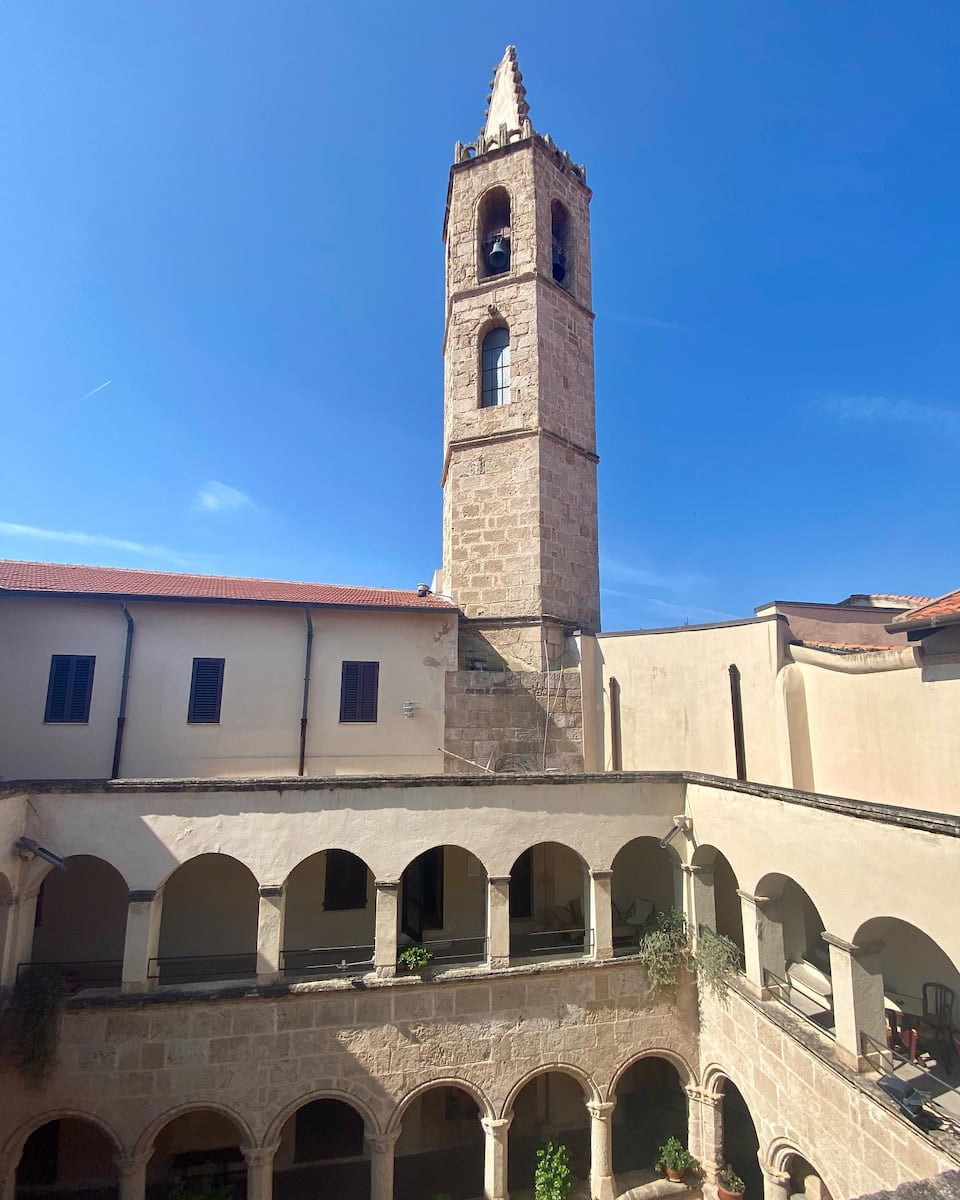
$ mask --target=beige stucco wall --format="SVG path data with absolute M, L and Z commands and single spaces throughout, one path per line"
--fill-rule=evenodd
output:
M 306 632 L 302 608 L 151 602 L 130 602 L 135 632 L 120 775 L 127 777 L 189 777 L 291 775 L 297 772 Z M 364 612 L 313 608 L 314 631 L 306 774 L 405 774 L 442 769 L 445 671 L 456 667 L 456 615 L 442 613 Z M 126 627 L 119 603 L 70 599 L 5 597 L 0 608 L 0 652 L 5 666 L 0 684 L 0 778 L 106 778 L 111 772 Z M 43 719 L 50 662 L 53 653 L 95 654 L 96 662 L 89 724 L 45 724 Z M 374 724 L 340 724 L 339 715 L 342 660 L 380 661 L 378 721 Z M 220 724 L 187 724 L 187 711 L 193 657 L 222 657 L 226 659 Z M 407 718 L 401 713 L 406 699 L 418 703 L 417 715 Z

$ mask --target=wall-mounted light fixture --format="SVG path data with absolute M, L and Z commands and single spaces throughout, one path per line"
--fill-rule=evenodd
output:
M 405 717 L 411 717 L 415 716 L 419 709 L 419 705 L 417 701 L 413 700 L 405 700 L 402 705 L 402 712 Z

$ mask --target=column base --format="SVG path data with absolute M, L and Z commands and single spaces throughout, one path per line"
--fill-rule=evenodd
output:
M 488 966 L 491 971 L 507 969 L 510 965 L 510 956 L 496 956 L 488 958 Z
M 152 991 L 157 987 L 158 979 L 147 979 L 142 981 L 134 980 L 123 980 L 121 986 L 121 993 L 125 995 L 140 994 Z
M 607 1175 L 591 1180 L 591 1200 L 616 1200 L 616 1189 L 613 1176 Z
M 374 974 L 377 979 L 390 979 L 395 978 L 397 970 L 396 964 L 385 964 L 381 965 L 375 965 Z

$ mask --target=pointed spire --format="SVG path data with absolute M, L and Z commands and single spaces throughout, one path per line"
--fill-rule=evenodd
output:
M 516 59 L 516 48 L 510 44 L 506 49 L 500 62 L 496 68 L 490 91 L 483 135 L 484 139 L 497 139 L 503 126 L 510 132 L 526 127 L 529 106 L 526 101 L 526 92 Z

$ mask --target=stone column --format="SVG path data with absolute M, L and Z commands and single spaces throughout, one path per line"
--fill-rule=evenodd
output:
M 375 937 L 374 962 L 376 975 L 380 978 L 393 978 L 396 973 L 397 937 L 399 882 L 393 881 L 375 880 L 376 892 Z M 392 1150 L 391 1152 L 391 1171 L 392 1169 Z
M 591 1148 L 590 1191 L 591 1200 L 615 1200 L 616 1189 L 612 1169 L 612 1114 L 615 1107 L 615 1101 L 607 1102 L 588 1101 L 587 1108 L 590 1114 Z
M 148 990 L 157 984 L 156 978 L 151 979 L 149 972 L 150 960 L 158 956 L 162 906 L 162 891 L 146 890 L 129 890 L 122 973 L 122 990 L 126 993 L 136 993 Z
M 591 957 L 597 960 L 609 959 L 613 956 L 612 933 L 612 869 L 590 869 L 590 930 L 592 938 Z
M 257 961 L 256 972 L 258 985 L 267 985 L 277 982 L 281 977 L 281 953 L 283 942 L 284 916 L 284 887 L 280 885 L 266 885 L 259 888 L 259 903 L 257 945 Z
M 394 1200 L 394 1156 L 395 1146 L 400 1130 L 388 1134 L 368 1135 L 366 1139 L 370 1151 L 371 1169 L 371 1185 L 370 1196 L 371 1200 Z
M 247 1200 L 272 1200 L 273 1186 L 273 1166 L 277 1145 L 265 1147 L 240 1147 L 247 1166 L 246 1196 Z
M 716 1183 L 723 1156 L 722 1097 L 706 1092 L 693 1084 L 685 1088 L 688 1099 L 688 1149 L 699 1160 L 707 1182 Z
M 488 878 L 487 897 L 487 952 L 488 964 L 492 970 L 509 967 L 510 951 L 509 876 L 492 877 Z
M 485 1137 L 484 1166 L 484 1200 L 509 1200 L 507 1167 L 508 1163 L 508 1132 L 512 1120 L 512 1116 L 505 1118 L 495 1118 L 481 1117 L 481 1123 Z
M 738 890 L 742 906 L 745 964 L 745 974 L 751 989 L 761 998 L 769 998 L 771 993 L 765 982 L 765 971 L 770 970 L 782 979 L 786 970 L 782 926 L 779 920 L 779 897 L 762 897 Z
M 788 1173 L 772 1170 L 761 1163 L 761 1168 L 763 1175 L 763 1188 L 764 1200 L 790 1200 L 791 1193 L 790 1178 Z
M 16 1182 L 16 1171 L 17 1163 L 11 1159 L 6 1161 L 0 1161 L 0 1200 L 15 1200 Z M 120 1200 L 126 1200 L 121 1195 Z
M 117 1157 L 114 1161 L 117 1169 L 118 1179 L 118 1200 L 144 1200 L 146 1188 L 146 1172 L 149 1156 L 138 1158 Z
M 884 1006 L 884 991 L 880 955 L 882 943 L 876 942 L 860 947 L 824 931 L 821 936 L 829 948 L 837 1055 L 848 1065 L 857 1070 L 869 1065 L 864 1055 L 882 1053 L 886 1045 Z M 860 1033 L 866 1033 L 877 1046 L 864 1048 Z
M 716 932 L 716 913 L 713 868 L 701 865 L 681 864 L 684 880 L 684 910 L 689 933 L 695 950 L 699 940 L 700 929 L 705 928 Z
M 5 987 L 12 986 L 16 981 L 18 963 L 31 962 L 36 911 L 37 897 L 35 893 L 29 896 L 21 895 L 15 897 L 7 912 L 7 946 L 5 952 L 5 961 L 0 985 Z

